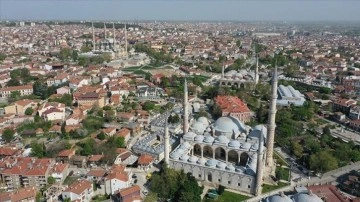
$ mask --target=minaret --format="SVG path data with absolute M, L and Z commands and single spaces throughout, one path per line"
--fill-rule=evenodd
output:
M 257 167 L 256 176 L 257 174 L 256 183 L 256 187 L 255 194 L 256 196 L 260 195 L 262 190 L 263 176 L 263 165 L 264 167 L 263 160 L 264 155 L 263 157 L 264 150 L 263 148 L 264 142 L 264 138 L 263 131 L 262 129 L 260 135 L 259 140 L 259 144 L 258 151 L 257 156 L 258 154 L 257 161 Z
M 224 78 L 225 67 L 223 62 L 222 69 L 222 78 Z
M 116 53 L 116 40 L 115 29 L 115 25 L 113 21 L 113 49 Z
M 106 23 L 104 21 L 104 39 L 106 40 L 107 39 L 106 28 Z
M 188 94 L 187 81 L 185 77 L 184 89 L 184 93 L 183 108 L 184 112 L 183 113 L 183 122 L 184 120 L 183 126 L 183 130 L 184 134 L 188 132 L 189 126 L 189 122 L 188 118 L 189 114 L 188 101 Z
M 96 49 L 95 36 L 94 25 L 92 21 L 92 33 L 93 47 L 93 51 L 97 50 Z
M 255 75 L 255 85 L 257 85 L 259 81 L 259 74 L 258 65 L 259 67 L 258 62 L 258 55 L 256 55 L 256 60 Z
M 272 167 L 273 165 L 273 150 L 274 142 L 275 130 L 276 124 L 275 126 L 276 111 L 277 91 L 278 86 L 277 75 L 277 65 L 276 63 L 275 68 L 272 80 L 271 99 L 270 104 L 268 119 L 267 137 L 267 141 L 266 148 L 267 146 L 266 159 L 266 166 Z
M 125 29 L 125 49 L 126 59 L 128 56 L 128 49 L 127 51 L 128 47 L 127 49 L 128 44 L 127 37 L 127 33 L 126 22 L 124 27 Z
M 170 140 L 168 128 L 168 122 L 167 117 L 165 121 L 164 136 L 164 161 L 168 167 L 169 164 L 169 160 L 170 148 Z

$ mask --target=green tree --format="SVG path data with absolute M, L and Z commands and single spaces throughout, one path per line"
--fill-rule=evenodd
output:
M 303 148 L 298 142 L 294 142 L 294 140 L 291 144 L 291 150 L 294 155 L 298 158 L 300 158 L 303 154 Z
M 324 173 L 335 169 L 338 168 L 338 163 L 336 158 L 332 156 L 330 152 L 328 151 L 320 151 L 310 156 L 309 165 L 310 165 L 310 169 L 314 170 L 316 172 Z
M 100 140 L 104 140 L 106 137 L 105 133 L 101 131 L 97 136 L 98 139 Z
M 25 115 L 32 115 L 34 111 L 31 107 L 27 108 L 25 111 Z
M 56 181 L 56 179 L 54 177 L 50 176 L 49 176 L 47 180 L 47 183 L 51 185 L 55 183 Z
M 81 51 L 82 53 L 86 52 L 90 52 L 92 49 L 92 47 L 88 46 L 83 46 L 81 47 Z
M 104 116 L 104 121 L 106 122 L 110 122 L 114 120 L 115 118 L 115 111 L 113 110 L 107 110 L 109 111 L 105 111 Z
M 14 131 L 10 129 L 5 129 L 3 132 L 2 136 L 3 140 L 7 143 L 8 143 L 12 142 L 10 141 L 13 140 L 15 132 L 16 131 Z
M 78 57 L 78 51 L 74 50 L 73 52 L 72 50 L 72 59 L 73 61 L 77 61 Z
M 20 86 L 21 85 L 18 79 L 11 79 L 7 82 L 7 86 Z
M 31 156 L 35 157 L 42 158 L 46 156 L 46 151 L 44 145 L 45 144 L 38 143 L 35 141 L 34 140 L 31 144 Z
M 154 109 L 155 107 L 155 103 L 150 101 L 146 101 L 143 105 L 143 110 L 148 111 L 150 111 Z
M 115 144 L 117 148 L 125 148 L 126 147 L 125 142 L 125 141 L 124 137 L 116 137 L 115 140 Z
M 2 53 L 0 53 L 0 62 L 1 62 L 6 59 L 6 55 Z
M 157 194 L 151 191 L 150 191 L 146 197 L 145 196 L 144 202 L 153 202 L 158 201 L 158 199 Z
M 69 48 L 63 48 L 60 50 L 59 57 L 60 59 L 64 61 L 64 60 L 68 60 L 72 55 L 72 50 Z

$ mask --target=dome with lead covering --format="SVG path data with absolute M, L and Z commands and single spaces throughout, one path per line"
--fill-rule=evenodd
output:
M 241 144 L 240 142 L 236 140 L 232 140 L 229 144 L 229 147 L 234 148 L 240 148 Z
M 198 157 L 194 156 L 191 156 L 188 160 L 189 162 L 196 163 L 198 161 Z
M 226 166 L 226 170 L 235 171 L 235 167 L 233 165 L 229 164 Z
M 186 154 L 185 154 L 181 156 L 180 159 L 180 160 L 187 161 L 190 157 Z
M 202 142 L 204 140 L 204 136 L 202 135 L 197 135 L 194 139 L 195 142 Z
M 196 136 L 197 135 L 193 132 L 190 131 L 184 134 L 184 139 L 189 140 L 194 140 L 194 139 Z
M 215 167 L 217 165 L 218 161 L 214 159 L 211 159 L 207 160 L 205 165 L 211 167 Z
M 298 193 L 296 194 L 292 197 L 293 201 L 298 202 L 323 202 L 323 200 L 321 199 L 316 195 L 310 192 L 311 193 Z
M 217 132 L 224 133 L 228 133 L 230 134 L 235 133 L 237 134 L 242 132 L 246 132 L 246 126 L 240 121 L 236 118 L 229 116 L 225 116 L 227 117 L 221 117 L 215 121 L 217 122 L 214 123 L 214 127 Z
M 215 138 L 215 142 L 222 144 L 226 144 L 226 146 L 229 142 L 229 139 L 225 136 L 223 135 L 221 135 Z
M 266 198 L 266 200 L 264 201 L 269 202 L 293 202 L 289 197 L 283 194 L 277 194 Z
M 206 126 L 210 125 L 209 124 L 209 122 L 207 118 L 205 117 L 199 117 L 197 121 L 200 122 Z
M 206 143 L 213 143 L 214 142 L 214 138 L 211 136 L 205 136 L 203 141 Z
M 216 167 L 221 169 L 225 169 L 227 165 L 225 164 L 227 163 L 219 162 L 218 162 L 216 166 Z
M 251 145 L 249 142 L 246 142 L 242 144 L 241 147 L 242 149 L 246 149 L 246 150 L 250 149 Z
M 206 165 L 204 164 L 208 161 L 204 158 L 201 158 L 196 162 L 201 165 Z
M 202 123 L 198 121 L 197 121 L 193 123 L 190 128 L 196 133 L 201 134 L 205 131 L 207 126 L 206 126 Z

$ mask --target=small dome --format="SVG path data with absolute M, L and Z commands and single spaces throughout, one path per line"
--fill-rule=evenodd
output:
M 259 146 L 258 143 L 254 143 L 251 147 L 252 150 L 258 150 Z
M 202 133 L 206 130 L 206 126 L 202 123 L 197 121 L 193 123 L 190 128 L 196 132 Z
M 227 163 L 219 162 L 218 162 L 216 166 L 218 168 L 225 169 L 227 165 L 225 164 Z
M 215 167 L 216 166 L 218 161 L 214 159 L 211 159 L 207 160 L 205 165 L 211 167 Z
M 190 132 L 185 133 L 183 137 L 184 137 L 184 139 L 190 140 L 194 140 L 194 139 L 196 135 L 195 133 L 190 131 Z
M 198 157 L 194 156 L 192 156 L 187 160 L 192 163 L 196 163 L 198 161 Z
M 213 143 L 214 142 L 214 138 L 211 136 L 204 136 L 204 140 L 202 140 L 206 143 Z
M 223 135 L 219 135 L 221 136 L 216 137 L 215 142 L 223 144 L 228 144 L 229 143 L 229 139 L 225 136 Z
M 261 133 L 263 134 L 264 140 L 266 140 L 267 132 L 267 128 L 263 125 L 257 125 L 257 127 L 256 125 L 250 133 L 249 132 L 248 138 L 253 138 L 251 139 L 255 138 L 259 139 Z
M 321 199 L 316 195 L 310 192 L 309 194 L 307 193 L 299 193 L 295 194 L 292 198 L 295 202 L 323 202 L 323 200 Z
M 181 149 L 186 150 L 191 147 L 191 144 L 188 142 L 183 142 L 180 147 Z
M 229 147 L 236 148 L 240 148 L 241 144 L 240 142 L 236 140 L 232 140 L 229 144 Z
M 245 172 L 245 168 L 241 166 L 237 166 L 235 170 L 237 172 L 244 173 Z
M 178 160 L 179 159 L 181 155 L 178 151 L 175 151 L 170 154 L 170 158 L 175 159 L 173 160 Z
M 293 202 L 289 197 L 283 194 L 281 195 L 277 194 L 266 198 L 265 202 Z
M 235 171 L 235 167 L 231 164 L 229 164 L 226 166 L 226 170 L 233 171 Z
M 201 158 L 196 162 L 201 165 L 206 165 L 204 164 L 208 161 L 206 159 L 202 158 Z
M 204 140 L 204 136 L 202 135 L 198 135 L 194 138 L 195 142 L 202 142 Z
M 251 145 L 249 142 L 246 142 L 242 144 L 241 147 L 242 149 L 246 149 L 246 150 L 250 149 Z
M 209 122 L 207 118 L 205 117 L 199 117 L 197 121 L 200 122 L 206 126 L 210 125 L 209 124 Z
M 181 156 L 180 159 L 180 160 L 187 161 L 190 157 L 186 154 L 185 154 Z

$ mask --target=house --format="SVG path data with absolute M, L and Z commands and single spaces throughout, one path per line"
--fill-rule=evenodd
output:
M 111 195 L 113 194 L 120 189 L 126 188 L 130 186 L 130 182 L 131 180 L 128 175 L 124 172 L 112 172 L 107 175 L 104 180 L 105 184 L 105 193 Z
M 69 198 L 71 202 L 72 201 L 85 202 L 91 201 L 92 197 L 94 193 L 93 187 L 93 183 L 89 181 L 85 180 L 80 180 L 82 181 L 77 181 L 70 185 L 67 189 L 62 192 L 62 198 L 64 199 Z
M 109 128 L 102 129 L 102 133 L 103 131 L 107 136 L 111 137 L 116 134 L 116 128 L 114 127 L 107 127 Z
M 38 112 L 39 116 L 43 118 L 47 121 L 61 120 L 64 121 L 65 119 L 65 104 L 56 102 L 46 102 L 39 108 Z
M 57 89 L 57 94 L 63 95 L 66 94 L 70 94 L 71 92 L 69 87 L 65 86 L 61 87 Z
M 13 114 L 21 116 L 25 115 L 25 113 L 26 109 L 31 108 L 35 108 L 37 104 L 35 101 L 27 99 L 25 99 L 17 101 L 12 104 L 5 107 L 5 114 Z
M 106 170 L 105 170 L 101 168 L 95 168 L 97 169 L 92 169 L 86 174 L 87 180 L 91 181 L 95 181 L 97 182 L 101 180 L 102 180 L 102 179 L 105 175 L 106 174 Z
M 36 200 L 36 198 L 37 190 L 35 186 L 31 186 L 29 187 L 21 188 L 15 191 L 11 192 L 6 192 L 0 193 L 0 201 L 3 202 L 35 202 Z
M 48 86 L 52 86 L 54 85 L 56 86 L 64 83 L 68 81 L 68 75 L 67 73 L 63 73 L 58 75 L 57 75 L 53 78 L 48 78 L 46 82 Z
M 220 108 L 222 116 L 232 116 L 238 118 L 240 121 L 245 122 L 249 122 L 254 115 L 254 114 L 247 106 L 244 102 L 237 97 L 233 96 L 217 96 L 215 99 L 216 105 Z
M 100 166 L 101 162 L 101 161 L 104 157 L 104 155 L 91 155 L 88 159 L 88 166 L 94 167 L 96 166 Z
M 141 154 L 141 155 L 138 160 L 138 168 L 140 169 L 147 170 L 152 167 L 152 163 L 154 162 L 154 158 L 150 155 L 146 154 Z
M 135 119 L 135 115 L 132 113 L 123 112 L 119 112 L 118 114 L 117 112 L 117 116 L 118 120 L 126 122 L 131 122 Z
M 87 105 L 88 106 L 98 105 L 101 109 L 105 104 L 105 97 L 100 94 L 101 93 L 91 92 L 87 92 L 78 96 L 77 95 L 77 100 L 76 100 L 79 106 Z
M 134 186 L 122 189 L 116 192 L 113 198 L 114 198 L 114 201 L 119 202 L 141 202 L 142 200 L 140 193 L 140 188 L 138 185 L 134 185 Z
M 72 114 L 65 122 L 67 126 L 70 125 L 79 125 L 83 118 L 83 117 L 82 113 L 81 115 L 78 115 Z
M 342 112 L 346 115 L 349 115 L 350 109 L 355 106 L 356 106 L 357 103 L 356 100 L 348 99 L 344 99 L 340 98 L 333 101 L 333 109 L 334 111 L 338 111 Z
M 85 156 L 82 156 L 74 155 L 71 160 L 72 164 L 75 165 L 80 168 L 82 167 L 86 167 L 87 159 Z
M 116 136 L 123 137 L 126 143 L 130 138 L 131 132 L 129 129 L 125 128 L 121 128 L 116 134 Z
M 54 179 L 55 177 L 56 182 L 58 182 L 62 183 L 68 175 L 69 173 L 69 166 L 71 166 L 67 163 L 56 163 L 51 172 L 51 175 Z
M 20 92 L 20 96 L 32 95 L 33 93 L 33 86 L 31 85 L 26 85 L 22 86 L 17 86 L 5 87 L 0 89 L 0 94 L 2 98 L 5 98 L 10 97 L 11 93 L 14 92 Z
M 71 159 L 75 154 L 75 149 L 66 149 L 68 150 L 63 150 L 60 152 L 59 153 L 56 158 L 56 161 L 59 162 L 65 163 L 69 163 Z

